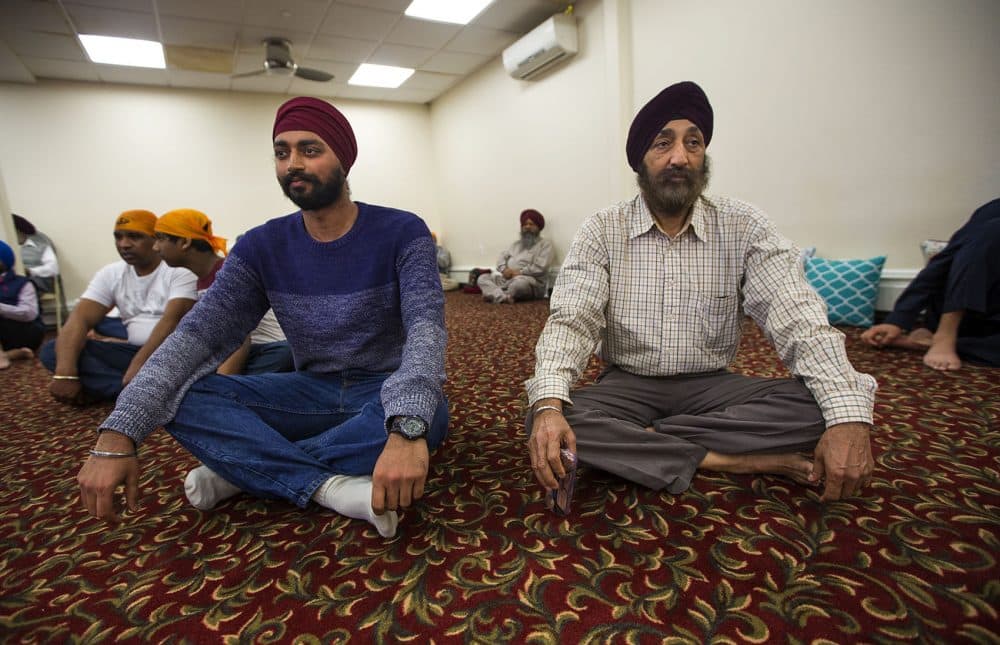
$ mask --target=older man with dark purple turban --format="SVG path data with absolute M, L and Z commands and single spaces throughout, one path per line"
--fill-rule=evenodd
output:
M 497 273 L 481 274 L 477 280 L 477 285 L 481 290 L 485 301 L 495 303 L 511 303 L 543 297 L 546 291 L 548 270 L 553 260 L 553 248 L 550 241 L 539 236 L 545 225 L 545 217 L 536 209 L 525 209 L 520 216 L 521 235 L 519 239 L 501 253 L 497 262 Z
M 738 200 L 705 195 L 710 172 L 706 151 L 714 130 L 714 112 L 703 90 L 693 82 L 679 82 L 664 89 L 638 112 L 628 132 L 626 159 L 637 175 L 639 195 L 596 213 L 581 226 L 561 267 L 551 300 L 551 314 L 537 345 L 536 375 L 526 383 L 531 408 L 526 422 L 532 466 L 539 482 L 550 492 L 571 481 L 560 453 L 563 448 L 576 453 L 579 461 L 649 487 L 677 493 L 687 490 L 698 470 L 784 475 L 804 484 L 823 486 L 821 500 L 835 500 L 857 494 L 868 484 L 873 466 L 869 435 L 876 384 L 872 377 L 854 371 L 847 358 L 842 334 L 828 324 L 824 303 L 805 280 L 798 252 L 759 209 Z M 727 371 L 738 347 L 745 315 L 751 316 L 773 342 L 794 379 L 770 379 L 745 376 Z M 597 347 L 607 366 L 595 384 L 569 392 Z
M 444 300 L 437 270 L 435 245 L 427 226 L 414 213 L 353 201 L 346 181 L 359 152 L 348 118 L 326 101 L 300 96 L 278 107 L 272 133 L 276 175 L 283 192 L 300 209 L 250 230 L 237 241 L 212 284 L 178 328 L 120 396 L 79 476 L 84 504 L 93 515 L 108 519 L 114 515 L 111 494 L 124 483 L 130 508 L 135 506 L 138 468 L 134 453 L 139 443 L 161 425 L 204 464 L 188 473 L 184 487 L 189 503 L 204 511 L 239 493 L 285 500 L 302 508 L 312 502 L 342 515 L 367 521 L 384 537 L 395 535 L 399 511 L 423 496 L 430 454 L 447 435 L 448 409 L 443 393 L 445 340 Z M 212 374 L 256 326 L 271 307 L 292 349 L 296 372 L 238 376 Z

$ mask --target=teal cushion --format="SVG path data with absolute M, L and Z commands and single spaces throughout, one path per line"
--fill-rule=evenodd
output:
M 807 280 L 827 304 L 829 324 L 867 327 L 873 325 L 875 308 L 882 269 L 885 261 L 885 255 L 865 260 L 831 260 L 814 257 L 805 258 L 805 271 Z

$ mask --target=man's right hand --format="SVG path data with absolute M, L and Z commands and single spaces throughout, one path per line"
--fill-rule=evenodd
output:
M 533 415 L 531 436 L 527 439 L 532 468 L 538 482 L 548 490 L 558 489 L 558 480 L 566 475 L 559 451 L 564 447 L 576 453 L 575 435 L 562 413 L 550 409 L 546 409 Z M 556 400 L 557 406 L 561 408 L 562 402 Z M 548 405 L 544 400 L 537 405 Z
M 65 379 L 51 379 L 49 387 L 49 391 L 53 398 L 63 403 L 72 404 L 77 404 L 81 402 L 83 391 L 82 385 L 79 380 Z
M 115 503 L 115 496 L 119 487 L 124 483 L 127 508 L 130 512 L 138 511 L 138 490 L 139 470 L 137 457 L 99 457 L 91 455 L 78 473 L 81 501 L 91 516 L 108 521 L 117 519 L 118 513 Z M 125 435 L 112 431 L 104 431 L 100 435 L 94 449 L 100 451 L 124 453 L 135 453 L 136 447 L 132 440 Z
M 861 340 L 870 345 L 876 347 L 883 347 L 889 345 L 903 335 L 903 329 L 896 325 L 888 323 L 881 323 L 870 328 L 861 334 Z

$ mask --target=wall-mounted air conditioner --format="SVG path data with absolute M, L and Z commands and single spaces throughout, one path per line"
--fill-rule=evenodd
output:
M 577 35 L 575 17 L 571 14 L 555 14 L 504 50 L 502 56 L 504 67 L 512 77 L 522 80 L 531 80 L 560 61 L 577 54 Z

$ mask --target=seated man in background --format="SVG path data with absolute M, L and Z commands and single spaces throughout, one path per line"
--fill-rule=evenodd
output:
M 33 224 L 19 215 L 13 213 L 13 218 L 21 251 L 21 257 L 27 276 L 35 285 L 39 291 L 48 292 L 53 292 L 55 278 L 59 273 L 59 267 L 53 244 L 47 236 L 37 230 Z
M 0 369 L 5 369 L 10 366 L 10 360 L 32 359 L 44 336 L 45 328 L 41 320 L 37 293 L 34 284 L 27 278 L 14 272 L 15 256 L 13 249 L 5 242 L 0 241 Z
M 215 236 L 212 231 L 212 221 L 203 213 L 193 209 L 177 209 L 164 214 L 157 221 L 155 227 L 155 249 L 169 266 L 186 268 L 197 276 L 197 290 L 199 299 L 214 282 L 217 273 L 223 265 L 226 252 L 226 240 Z M 217 374 L 254 374 L 287 371 L 294 369 L 290 348 L 270 309 L 261 322 L 238 350 L 219 366 Z
M 547 281 L 547 273 L 553 259 L 553 248 L 550 241 L 539 236 L 546 223 L 541 213 L 533 209 L 527 209 L 520 214 L 521 237 L 499 256 L 497 267 L 499 275 L 491 273 L 480 275 L 477 280 L 477 286 L 481 289 L 484 300 L 495 303 L 512 303 L 516 301 L 540 298 L 545 296 Z
M 39 357 L 47 369 L 54 372 L 49 389 L 54 399 L 71 404 L 82 404 L 97 400 L 114 400 L 151 354 L 172 331 L 197 298 L 195 275 L 188 270 L 172 268 L 163 263 L 154 248 L 155 214 L 144 210 L 129 210 L 117 217 L 114 228 L 115 246 L 122 260 L 106 266 L 96 273 L 55 340 L 43 346 Z M 128 332 L 127 343 L 88 339 L 88 334 L 115 305 Z
M 562 266 L 550 303 L 551 314 L 537 344 L 536 375 L 526 383 L 531 408 L 527 417 L 528 446 L 535 477 L 552 492 L 566 472 L 560 458 L 561 447 L 577 452 L 579 461 L 657 490 L 685 492 L 697 470 L 780 474 L 804 484 L 826 483 L 820 500 L 838 500 L 858 493 L 868 483 L 874 465 L 869 438 L 876 385 L 872 377 L 855 372 L 847 358 L 843 334 L 828 324 L 825 304 L 806 281 L 797 249 L 777 232 L 765 214 L 743 201 L 705 195 L 710 165 L 705 151 L 713 132 L 713 111 L 702 89 L 690 81 L 667 87 L 640 110 L 629 129 L 626 151 L 629 164 L 637 174 L 640 195 L 597 212 L 583 223 Z M 781 359 L 795 378 L 759 378 L 727 371 L 737 352 L 745 314 L 751 317 L 773 343 Z M 600 340 L 607 367 L 594 384 L 570 392 Z
M 438 235 L 434 232 L 430 232 L 436 247 L 438 269 L 443 290 L 450 291 L 458 289 L 459 285 L 458 281 L 451 278 L 449 274 L 452 263 L 451 257 L 449 251 L 438 242 Z
M 937 370 L 946 371 L 959 369 L 964 361 L 1000 368 L 1000 198 L 985 204 L 975 211 L 968 222 L 953 235 L 944 249 L 932 257 L 925 268 L 915 277 L 900 296 L 885 321 L 865 331 L 861 339 L 874 347 L 896 347 L 925 352 L 923 360 L 926 365 Z M 924 312 L 924 326 L 914 329 L 917 319 Z
M 241 492 L 307 507 L 312 502 L 346 516 L 370 522 L 382 537 L 396 534 L 399 510 L 423 496 L 431 452 L 447 435 L 448 405 L 443 393 L 445 348 L 444 298 L 437 272 L 434 245 L 427 227 L 414 213 L 353 201 L 347 178 L 358 152 L 355 135 L 345 116 L 327 101 L 299 96 L 278 107 L 272 132 L 275 175 L 285 195 L 301 209 L 249 230 L 234 247 L 213 284 L 118 399 L 111 415 L 102 423 L 93 451 L 78 475 L 82 503 L 92 515 L 109 520 L 116 517 L 115 492 L 124 485 L 129 510 L 137 510 L 140 469 L 135 448 L 160 425 L 203 464 L 188 473 L 183 487 L 190 504 L 204 511 Z M 293 349 L 297 371 L 286 373 L 228 376 L 211 373 L 241 344 L 271 306 Z

